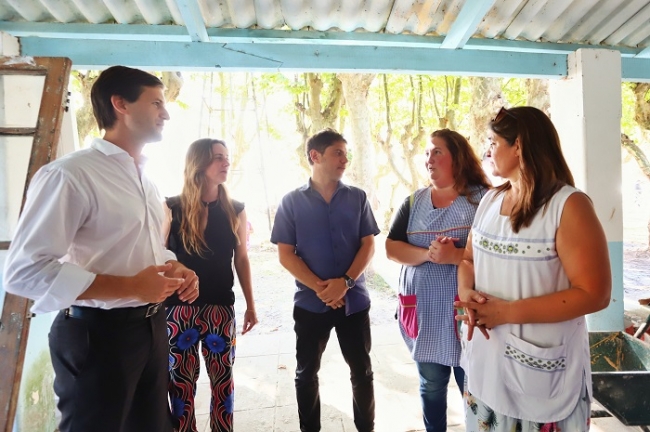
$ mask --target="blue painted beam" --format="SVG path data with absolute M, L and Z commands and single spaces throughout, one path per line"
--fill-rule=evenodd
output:
M 283 70 L 310 71 L 386 72 L 551 78 L 558 78 L 567 75 L 567 56 L 562 54 L 532 54 L 508 52 L 499 52 L 392 47 L 313 45 L 301 44 L 217 44 L 165 42 L 122 41 L 118 44 L 113 41 L 89 40 L 71 44 L 69 39 L 59 39 L 24 37 L 21 41 L 21 54 L 27 56 L 65 56 L 71 58 L 75 69 L 99 69 L 116 64 L 122 64 L 149 69 L 164 70 L 274 71 Z
M 643 49 L 643 50 L 635 56 L 638 58 L 650 58 L 650 47 Z
M 22 22 L 0 21 L 0 30 L 16 37 L 33 37 L 67 39 L 96 40 L 114 40 L 165 41 L 190 42 L 191 38 L 186 28 L 178 25 L 154 25 L 120 24 L 53 23 L 37 22 Z
M 476 31 L 479 24 L 484 17 L 493 5 L 495 0 L 467 0 L 460 11 L 446 36 L 441 44 L 441 48 L 446 49 L 457 49 L 463 47 Z
M 650 58 L 621 58 L 622 77 L 623 81 L 638 82 L 650 82 Z
M 440 48 L 443 42 L 443 37 L 353 32 L 286 31 L 282 30 L 244 29 L 219 29 L 213 28 L 207 30 L 209 41 L 215 43 L 292 44 L 350 46 L 429 48 Z M 184 27 L 175 25 L 72 24 L 0 21 L 0 30 L 17 37 L 66 38 L 86 40 L 90 39 L 111 40 L 190 42 L 191 40 Z M 478 50 L 549 54 L 567 54 L 582 48 L 612 49 L 620 51 L 622 57 L 638 57 L 644 50 L 636 48 L 614 47 L 598 45 L 550 43 L 496 39 L 481 39 L 475 38 L 468 41 L 462 49 L 469 50 Z
M 209 40 L 206 27 L 197 0 L 174 0 L 180 12 L 186 27 L 188 31 L 192 42 L 208 42 Z
M 504 51 L 509 52 L 544 53 L 568 54 L 581 49 L 604 49 L 618 51 L 621 53 L 621 57 L 636 57 L 642 50 L 638 48 L 618 47 L 597 45 L 540 42 L 536 42 L 504 39 L 470 39 L 462 49 L 471 50 Z

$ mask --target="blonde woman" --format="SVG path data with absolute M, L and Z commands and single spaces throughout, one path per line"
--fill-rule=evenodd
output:
M 166 302 L 170 351 L 170 378 L 169 391 L 173 418 L 178 432 L 197 431 L 194 398 L 199 370 L 199 341 L 211 384 L 212 394 L 210 421 L 211 431 L 233 431 L 233 392 L 232 367 L 234 362 L 236 331 L 233 288 L 234 282 L 233 263 L 247 304 L 242 331 L 243 335 L 257 324 L 252 288 L 250 267 L 246 245 L 246 233 L 247 221 L 243 203 L 230 199 L 224 185 L 230 166 L 227 147 L 223 141 L 212 139 L 200 139 L 191 144 L 187 154 L 182 195 L 166 199 L 170 224 L 167 247 L 176 253 L 178 261 L 196 272 L 199 278 L 199 296 L 191 306 L 172 295 Z

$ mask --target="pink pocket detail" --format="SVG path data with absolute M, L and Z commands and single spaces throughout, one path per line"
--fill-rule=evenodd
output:
M 405 295 L 399 294 L 399 301 L 400 305 L 399 316 L 402 326 L 407 336 L 413 339 L 417 338 L 418 334 L 418 325 L 416 301 L 416 295 Z

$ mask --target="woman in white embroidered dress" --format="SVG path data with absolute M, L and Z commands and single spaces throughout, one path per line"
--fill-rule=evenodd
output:
M 468 324 L 461 363 L 467 374 L 465 390 L 467 432 L 490 431 L 552 431 L 577 432 L 589 430 L 591 379 L 588 335 L 584 316 L 607 307 L 611 290 L 611 276 L 606 237 L 589 198 L 574 187 L 574 181 L 561 151 L 558 135 L 549 117 L 534 107 L 518 107 L 507 110 L 503 108 L 490 123 L 490 147 L 488 153 L 494 174 L 507 180 L 503 185 L 489 192 L 479 205 L 463 259 L 458 268 L 459 298 L 455 306 L 465 308 L 466 315 L 459 317 Z

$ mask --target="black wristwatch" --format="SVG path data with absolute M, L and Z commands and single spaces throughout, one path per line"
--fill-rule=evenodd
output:
M 349 289 L 353 288 L 356 284 L 356 281 L 350 277 L 346 274 L 345 275 L 344 273 L 343 278 L 348 289 Z

